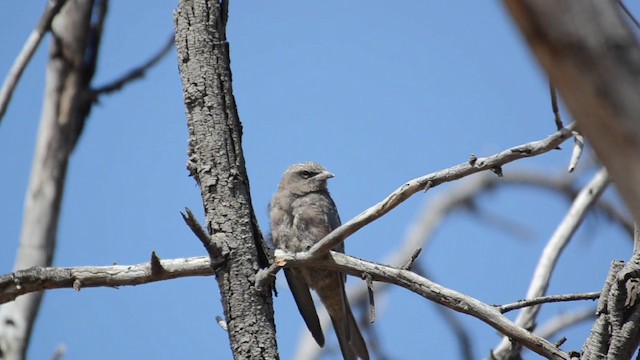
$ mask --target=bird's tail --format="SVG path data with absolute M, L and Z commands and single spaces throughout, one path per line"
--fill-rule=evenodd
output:
M 332 322 L 337 335 L 338 340 L 341 351 L 345 360 L 354 360 L 358 359 L 369 360 L 369 356 L 365 341 L 359 329 L 350 307 L 346 305 L 346 317 L 345 321 L 336 317 L 332 317 Z

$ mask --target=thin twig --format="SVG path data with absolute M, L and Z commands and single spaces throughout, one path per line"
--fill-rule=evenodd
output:
M 594 292 L 575 294 L 556 295 L 544 296 L 530 299 L 522 300 L 518 301 L 514 303 L 497 306 L 498 310 L 503 314 L 510 311 L 526 307 L 547 303 L 562 302 L 582 300 L 597 300 L 600 296 L 600 291 Z
M 174 39 L 172 35 L 162 48 L 152 57 L 143 64 L 131 70 L 119 78 L 105 85 L 95 88 L 92 92 L 95 100 L 101 95 L 108 94 L 120 90 L 126 85 L 135 80 L 143 78 L 148 70 L 158 63 L 164 56 L 166 56 L 173 47 L 174 43 Z
M 560 113 L 559 112 L 559 108 L 557 98 L 557 94 L 556 89 L 552 82 L 550 81 L 549 80 L 550 98 L 551 98 L 552 110 L 554 115 L 555 123 L 558 131 L 564 127 L 563 124 Z
M 36 26 L 27 39 L 21 51 L 16 58 L 9 72 L 6 77 L 0 90 L 0 122 L 3 117 L 11 100 L 13 93 L 24 70 L 32 57 L 45 34 L 50 30 L 52 21 L 63 6 L 67 0 L 49 0 L 47 7 Z
M 373 281 L 372 276 L 366 273 L 363 273 L 362 277 L 366 282 L 369 298 L 369 323 L 374 323 L 376 318 L 375 305 L 373 286 Z
M 417 248 L 411 256 L 408 262 L 403 267 L 403 269 L 407 270 L 411 270 L 415 262 L 420 254 L 422 250 L 422 248 L 420 247 L 418 248 Z
M 574 144 L 569 164 L 568 171 L 573 173 L 581 156 L 583 152 L 584 146 L 584 138 L 581 134 L 574 130 Z
M 185 222 L 196 236 L 201 242 L 209 254 L 212 260 L 215 259 L 219 259 L 221 255 L 221 251 L 217 245 L 212 239 L 210 235 L 204 230 L 198 221 L 195 216 L 189 208 L 185 208 L 185 213 L 181 212 L 182 217 Z

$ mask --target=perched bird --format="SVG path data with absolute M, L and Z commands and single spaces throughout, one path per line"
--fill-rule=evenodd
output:
M 318 163 L 308 162 L 293 165 L 286 170 L 279 185 L 278 190 L 270 203 L 269 209 L 273 242 L 277 248 L 290 252 L 306 251 L 341 224 L 335 204 L 327 189 L 327 180 L 335 176 Z M 322 269 L 311 269 L 307 268 L 291 269 L 284 268 L 284 273 L 299 310 L 309 330 L 320 347 L 324 346 L 324 338 L 314 303 L 310 293 L 310 288 L 315 290 L 331 318 L 344 359 L 350 360 L 359 358 L 368 360 L 369 356 L 367 348 L 353 315 L 346 296 L 344 285 L 347 276 L 341 273 Z M 344 252 L 344 244 L 340 243 L 333 251 Z

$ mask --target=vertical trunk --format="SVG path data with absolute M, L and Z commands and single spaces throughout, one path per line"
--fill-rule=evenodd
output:
M 200 187 L 205 210 L 207 228 L 219 253 L 213 261 L 222 263 L 215 270 L 224 309 L 232 351 L 236 359 L 278 359 L 271 295 L 269 291 L 260 291 L 255 288 L 254 275 L 265 262 L 265 255 L 262 249 L 262 237 L 253 212 L 250 196 L 249 185 L 241 144 L 242 129 L 232 91 L 229 49 L 226 39 L 227 1 L 205 0 L 182 0 L 175 15 L 176 39 L 179 68 L 182 80 L 189 135 L 189 157 L 188 168 Z
M 53 38 L 46 75 L 45 93 L 37 142 L 28 191 L 26 198 L 20 242 L 14 269 L 23 269 L 34 266 L 50 266 L 53 258 L 56 240 L 56 233 L 64 187 L 68 160 L 75 146 L 90 105 L 86 95 L 87 77 L 84 63 L 90 25 L 93 1 L 72 0 L 67 2 L 52 23 Z M 8 360 L 25 359 L 32 328 L 40 305 L 43 293 L 34 293 L 22 296 L 12 302 L 5 304 L 0 310 L 0 358 Z

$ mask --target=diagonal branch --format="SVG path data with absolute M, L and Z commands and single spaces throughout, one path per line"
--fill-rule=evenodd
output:
M 275 258 L 275 265 L 282 267 L 317 267 L 329 269 L 357 276 L 366 273 L 372 276 L 373 280 L 391 283 L 405 288 L 427 299 L 459 312 L 470 315 L 488 324 L 504 335 L 543 356 L 550 359 L 569 359 L 568 355 L 546 340 L 537 336 L 515 324 L 503 315 L 494 307 L 471 297 L 439 285 L 410 271 L 366 261 L 340 253 L 330 252 L 328 258 L 319 259 L 309 252 L 291 254 L 276 249 Z
M 172 34 L 163 47 L 153 56 L 140 66 L 132 69 L 127 73 L 109 83 L 93 89 L 92 94 L 95 100 L 101 95 L 105 94 L 109 94 L 119 90 L 133 81 L 143 78 L 148 70 L 154 66 L 164 57 L 168 54 L 173 47 L 174 43 L 174 38 Z
M 411 180 L 404 184 L 385 199 L 336 229 L 311 248 L 309 252 L 316 255 L 324 254 L 361 228 L 379 218 L 390 211 L 410 197 L 418 192 L 480 172 L 499 168 L 513 161 L 542 154 L 557 148 L 563 142 L 572 136 L 573 123 L 565 128 L 560 130 L 543 140 L 536 141 L 510 148 L 497 154 L 470 162 L 462 163 L 452 167 Z
M 536 141 L 510 148 L 497 154 L 483 158 L 474 158 L 474 161 L 465 162 L 455 166 L 411 180 L 400 187 L 379 203 L 371 207 L 344 224 L 337 228 L 312 247 L 308 252 L 312 256 L 318 256 L 327 252 L 348 237 L 365 226 L 386 214 L 413 195 L 422 190 L 427 190 L 444 183 L 453 181 L 483 171 L 499 168 L 508 163 L 524 158 L 539 155 L 554 149 L 571 136 L 575 124 L 571 124 L 543 140 Z M 268 268 L 260 271 L 256 276 L 256 285 L 260 287 L 264 286 L 269 278 L 280 269 L 273 265 Z
M 46 9 L 35 28 L 30 34 L 21 51 L 15 60 L 0 90 L 0 122 L 4 115 L 10 102 L 14 91 L 23 72 L 41 41 L 46 33 L 50 30 L 52 21 L 67 0 L 50 0 Z
M 580 191 L 574 187 L 572 177 L 567 175 L 560 175 L 549 176 L 548 171 L 539 170 L 529 171 L 518 170 L 509 172 L 504 178 L 498 178 L 488 173 L 484 173 L 474 177 L 469 177 L 452 188 L 438 194 L 427 202 L 408 229 L 406 238 L 399 242 L 401 245 L 381 262 L 393 267 L 404 267 L 417 249 L 427 249 L 434 233 L 447 216 L 457 210 L 464 209 L 469 202 L 475 202 L 479 196 L 493 190 L 501 189 L 505 186 L 528 186 L 538 189 L 545 189 L 553 192 L 568 199 L 574 199 Z M 316 359 L 320 357 L 320 349 L 310 334 L 305 330 L 301 334 L 295 359 Z M 633 224 L 610 203 L 601 198 L 596 205 L 600 211 L 604 212 L 613 222 L 618 224 L 629 233 L 633 233 Z M 367 288 L 363 282 L 357 282 L 354 286 L 350 287 L 347 292 L 350 303 L 367 302 Z M 319 316 L 323 330 L 332 326 L 331 321 L 326 312 L 320 312 Z M 387 290 L 388 284 L 376 284 L 376 295 L 380 294 Z

